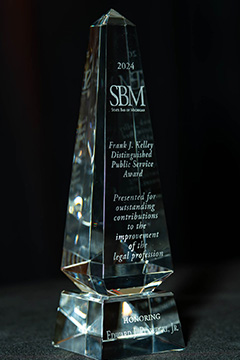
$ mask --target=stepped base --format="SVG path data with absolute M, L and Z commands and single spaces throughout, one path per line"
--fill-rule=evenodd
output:
M 183 350 L 184 346 L 184 342 L 180 323 L 174 299 L 173 294 L 169 292 L 158 292 L 146 294 L 140 294 L 129 296 L 106 297 L 87 293 L 73 293 L 62 291 L 57 316 L 55 335 L 53 342 L 54 346 L 83 355 L 96 360 L 109 359 L 120 359 L 140 355 L 146 355 L 169 351 L 174 351 Z

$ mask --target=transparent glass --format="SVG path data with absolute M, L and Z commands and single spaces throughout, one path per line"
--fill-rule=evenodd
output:
M 93 295 L 62 292 L 57 315 L 57 330 L 55 334 L 54 342 L 55 346 L 98 360 L 105 359 L 109 359 L 114 360 L 139 355 L 146 355 L 168 351 L 179 351 L 184 347 L 181 326 L 178 316 L 174 299 L 172 293 L 168 292 L 163 292 L 133 296 L 104 297 Z
M 82 291 L 91 291 L 107 295 L 152 291 L 173 272 L 168 235 L 156 158 L 155 149 L 139 48 L 135 26 L 112 9 L 90 28 L 90 35 L 82 91 L 80 112 L 73 161 L 62 263 L 62 270 Z
M 58 347 L 84 355 L 97 360 L 106 359 L 118 359 L 138 355 L 144 355 L 173 350 L 182 350 L 184 346 L 183 337 L 174 299 L 172 293 L 158 291 L 159 286 L 173 271 L 169 241 L 157 164 L 152 130 L 136 30 L 133 24 L 115 11 L 111 9 L 107 14 L 102 16 L 91 28 L 82 89 L 81 104 L 73 160 L 61 269 L 79 289 L 79 293 L 62 292 L 58 309 L 55 334 L 53 344 Z

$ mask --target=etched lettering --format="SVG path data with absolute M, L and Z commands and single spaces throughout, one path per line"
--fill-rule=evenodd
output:
M 110 105 L 114 107 L 119 106 L 124 106 L 122 107 L 129 106 L 138 106 L 145 107 L 144 94 L 144 86 L 140 86 L 140 87 L 137 94 L 134 93 L 131 86 L 119 85 L 111 85 L 110 89 L 110 93 L 113 97 L 110 101 Z

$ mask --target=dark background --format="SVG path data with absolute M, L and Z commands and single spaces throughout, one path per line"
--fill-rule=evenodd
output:
M 2 0 L 0 6 L 0 106 L 1 128 L 1 266 L 0 279 L 6 283 L 60 275 L 60 263 L 75 133 L 79 109 L 81 86 L 90 25 L 112 7 L 136 24 L 141 48 L 144 73 L 154 133 L 174 263 L 222 263 L 239 258 L 240 148 L 240 70 L 240 4 L 238 0 L 199 0 L 137 1 L 58 1 Z

